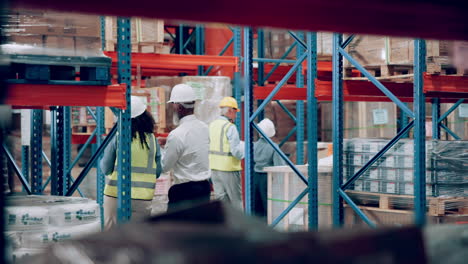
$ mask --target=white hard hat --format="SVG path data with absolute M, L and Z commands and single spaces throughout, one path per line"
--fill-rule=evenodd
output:
M 186 84 L 179 84 L 174 86 L 171 92 L 170 99 L 167 103 L 186 103 L 193 102 L 197 100 L 197 98 L 194 91 L 192 87 Z
M 258 124 L 259 128 L 270 138 L 274 136 L 276 134 L 275 127 L 273 123 L 270 119 L 266 118 L 265 118 Z
M 143 114 L 147 107 L 147 105 L 145 101 L 142 97 L 138 96 L 131 96 L 131 118 L 134 118 Z

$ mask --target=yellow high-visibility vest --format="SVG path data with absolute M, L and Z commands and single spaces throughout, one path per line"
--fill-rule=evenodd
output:
M 210 139 L 210 152 L 209 157 L 210 165 L 210 169 L 214 170 L 225 171 L 242 171 L 241 161 L 233 156 L 231 152 L 230 145 L 227 136 L 227 131 L 233 124 L 226 120 L 218 119 L 210 123 L 209 127 Z
M 157 165 L 155 159 L 156 154 L 159 149 L 157 149 L 156 139 L 153 134 L 147 133 L 147 141 L 150 148 L 149 150 L 141 145 L 138 134 L 132 141 L 131 146 L 131 199 L 149 200 L 153 200 L 156 182 L 156 173 Z M 108 179 L 105 186 L 104 194 L 113 197 L 117 197 L 117 161 L 116 161 L 114 170 Z

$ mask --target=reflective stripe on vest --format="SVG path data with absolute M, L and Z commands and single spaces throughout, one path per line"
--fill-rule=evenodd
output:
M 232 155 L 232 154 L 227 136 L 227 132 L 233 124 L 226 120 L 221 119 L 217 119 L 210 124 L 210 153 L 209 157 L 210 159 L 210 168 L 214 170 L 225 171 L 238 171 L 242 170 L 241 166 L 240 161 Z
M 150 134 L 147 138 L 149 142 L 149 151 L 142 147 L 138 136 L 132 140 L 132 155 L 131 178 L 131 195 L 132 199 L 152 200 L 156 183 L 156 169 L 155 158 L 156 154 L 159 149 L 155 141 L 154 135 Z M 107 180 L 104 192 L 107 196 L 117 197 L 117 190 L 118 182 L 116 169 Z M 140 165 L 144 159 L 146 166 L 136 166 L 135 162 Z M 114 167 L 117 168 L 117 161 Z M 141 156 L 145 155 L 145 157 Z

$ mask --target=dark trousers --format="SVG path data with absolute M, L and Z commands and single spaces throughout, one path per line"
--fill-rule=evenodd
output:
M 253 210 L 255 215 L 259 217 L 264 218 L 266 219 L 267 215 L 267 173 L 262 173 L 256 172 L 254 173 L 253 182 Z
M 188 206 L 191 204 L 201 203 L 204 202 L 208 202 L 210 199 L 211 188 L 208 180 L 204 180 L 206 181 L 190 182 L 174 185 L 169 189 L 168 196 L 168 212 L 178 208 L 182 206 Z

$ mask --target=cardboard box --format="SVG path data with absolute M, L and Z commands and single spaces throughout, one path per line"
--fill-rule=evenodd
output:
M 46 12 L 44 16 L 48 24 L 47 34 L 56 35 L 78 36 L 83 37 L 100 37 L 100 20 L 99 16 L 95 15 L 86 15 L 73 13 L 51 12 Z
M 14 35 L 7 38 L 8 43 L 11 43 L 29 45 L 39 47 L 43 47 L 45 43 L 45 37 L 42 35 Z
M 74 50 L 75 48 L 74 39 L 73 37 L 63 36 L 46 36 L 45 40 L 45 47 L 54 49 L 69 50 Z
M 88 53 L 86 52 L 93 51 L 100 51 L 102 46 L 101 42 L 101 38 L 97 37 L 75 37 L 75 48 L 77 55 L 82 51 Z

